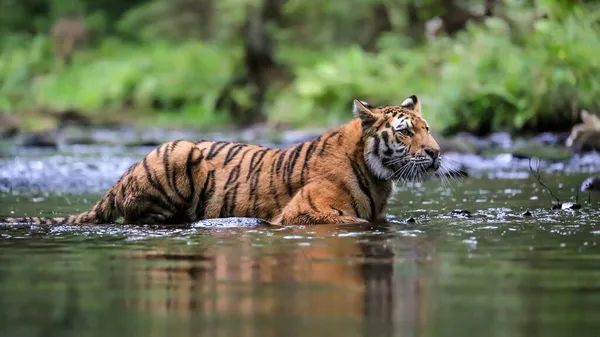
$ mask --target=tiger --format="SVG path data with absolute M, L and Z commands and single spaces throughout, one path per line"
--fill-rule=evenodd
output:
M 386 207 L 396 181 L 423 181 L 434 175 L 440 167 L 440 147 L 432 135 L 428 124 L 421 114 L 421 104 L 417 96 L 411 95 L 399 105 L 374 106 L 358 99 L 353 100 L 353 118 L 340 126 L 330 129 L 314 139 L 285 148 L 274 148 L 237 142 L 201 140 L 197 142 L 178 140 L 159 145 L 138 162 L 132 165 L 91 209 L 80 214 L 63 217 L 29 217 L 4 219 L 4 223 L 27 223 L 53 225 L 122 223 L 127 224 L 185 224 L 207 219 L 240 217 L 261 219 L 273 225 L 297 225 L 371 223 L 386 222 Z

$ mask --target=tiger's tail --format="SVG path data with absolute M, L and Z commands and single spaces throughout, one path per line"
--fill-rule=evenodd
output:
M 24 224 L 47 225 L 67 225 L 90 224 L 105 224 L 114 222 L 118 217 L 118 212 L 116 207 L 113 188 L 99 201 L 88 211 L 76 215 L 72 215 L 64 217 L 26 217 L 0 218 L 0 224 Z

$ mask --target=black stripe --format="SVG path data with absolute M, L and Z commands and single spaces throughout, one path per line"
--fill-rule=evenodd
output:
M 359 218 L 362 218 L 357 202 L 356 197 L 352 194 L 351 190 L 346 184 L 342 184 L 340 187 L 344 190 L 343 194 L 348 196 L 350 199 L 350 203 L 353 209 L 354 215 Z
M 319 141 L 321 137 L 319 137 L 311 141 L 309 146 L 306 152 L 302 166 L 301 175 L 301 185 L 304 186 L 306 181 L 306 177 L 308 174 L 308 164 L 316 147 L 316 145 Z
M 231 183 L 235 183 L 238 180 L 240 172 L 241 167 L 240 165 L 236 165 L 230 172 L 230 173 L 226 182 L 224 186 L 225 191 Z
M 288 161 L 286 165 L 286 170 L 284 173 L 284 182 L 288 190 L 288 193 L 290 196 L 293 195 L 293 188 L 292 183 L 294 168 L 297 161 L 301 153 L 305 143 L 301 143 L 303 144 L 296 145 L 289 157 Z
M 246 179 L 247 180 L 249 179 L 253 172 L 262 162 L 265 156 L 269 149 L 265 148 L 257 151 L 253 154 L 251 158 L 250 165 Z
M 235 186 L 227 191 L 224 197 L 223 203 L 221 209 L 219 213 L 219 217 L 222 218 L 229 217 L 233 215 L 235 207 L 235 203 L 237 196 L 238 188 L 240 184 L 238 182 Z
M 276 174 L 279 175 L 280 171 L 282 165 L 284 160 L 287 153 L 287 149 L 282 149 L 284 150 L 277 150 L 280 151 L 278 159 L 276 163 Z
M 375 134 L 373 135 L 374 143 L 374 147 L 373 151 L 375 155 L 379 156 L 380 154 L 380 139 L 377 134 Z
M 237 144 L 233 146 L 228 149 L 223 165 L 223 167 L 227 166 L 227 165 L 231 160 L 235 158 L 236 155 L 240 152 L 242 148 L 248 146 L 245 144 Z
M 163 164 L 167 183 L 170 184 L 171 182 L 169 178 L 170 173 L 169 166 L 169 160 L 168 156 L 171 150 L 171 147 L 168 145 L 171 145 L 171 143 L 167 143 L 164 151 L 162 157 Z M 157 156 L 159 156 L 158 152 L 157 151 Z
M 237 182 L 239 178 L 241 169 L 243 164 L 243 161 L 246 155 L 251 149 L 250 147 L 243 152 L 241 157 L 237 165 L 232 169 L 224 186 L 223 190 L 227 190 L 228 186 L 233 183 Z
M 108 213 L 107 217 L 111 218 L 111 222 L 115 217 L 115 210 L 117 205 L 116 202 L 115 198 L 116 198 L 114 191 L 110 191 L 108 195 L 108 204 L 109 209 L 103 208 L 101 211 L 104 213 Z
M 196 159 L 193 159 L 193 156 L 196 151 L 200 152 L 196 146 L 188 153 L 188 157 L 186 163 L 186 175 L 189 186 L 189 195 L 186 201 L 188 202 L 192 200 L 195 193 L 195 186 L 193 178 L 192 169 L 198 165 L 203 158 L 201 152 Z
M 209 152 L 206 157 L 207 160 L 211 160 L 217 156 L 225 147 L 231 144 L 232 143 L 220 141 L 212 144 L 209 149 Z
M 221 208 L 219 211 L 219 218 L 226 218 L 227 216 L 227 209 L 229 209 L 229 194 L 231 191 L 230 189 L 223 197 L 223 203 L 221 204 Z
M 259 168 L 256 171 L 251 181 L 249 188 L 250 199 L 252 203 L 251 207 L 249 209 L 253 210 L 252 211 L 252 216 L 257 216 L 258 214 L 258 208 L 257 204 L 258 198 L 258 185 L 260 181 L 260 174 L 262 170 L 262 163 Z
M 252 196 L 253 194 L 251 193 L 254 193 L 254 197 L 255 196 L 257 191 L 256 190 L 258 186 L 258 184 L 260 180 L 260 173 L 262 169 L 262 167 L 258 169 L 256 175 L 254 175 L 250 182 L 249 191 Z
M 177 140 L 173 142 L 171 147 L 166 149 L 163 156 L 164 167 L 166 176 L 167 183 L 175 193 L 181 200 L 186 200 L 186 198 L 181 191 L 180 191 L 176 181 L 176 174 L 179 171 L 175 169 L 170 170 L 169 164 L 170 160 L 168 155 L 173 151 L 174 151 L 177 146 L 182 140 Z
M 334 131 L 326 137 L 323 141 L 323 144 L 319 152 L 319 156 L 323 156 L 324 153 L 326 149 L 328 140 L 333 137 L 339 134 L 339 131 Z
M 195 220 L 200 220 L 204 218 L 207 206 L 210 200 L 214 196 L 216 182 L 215 179 L 215 172 L 216 171 L 212 170 L 207 173 L 205 181 L 201 190 L 200 191 L 200 195 L 198 200 L 198 204 L 196 208 L 196 215 L 197 219 Z
M 122 203 L 119 203 L 115 202 L 115 207 L 120 215 L 123 215 L 124 211 L 123 213 Z M 125 198 L 123 194 L 124 192 L 124 191 L 123 187 L 120 191 L 121 195 L 121 199 L 124 200 L 125 200 Z M 122 185 L 121 185 L 122 187 L 124 186 Z
M 164 198 L 168 203 L 174 207 L 173 202 L 169 196 L 166 192 L 163 186 L 156 181 L 154 179 L 147 163 L 147 158 L 143 158 L 143 165 L 144 169 L 146 172 L 146 176 L 151 186 L 159 192 Z
M 240 183 L 238 183 L 233 187 L 233 191 L 232 200 L 229 207 L 228 214 L 230 214 L 232 216 L 234 215 L 235 211 L 236 202 L 238 190 Z
M 161 149 L 169 144 L 170 143 L 165 143 L 160 145 L 155 148 L 157 158 L 158 157 L 162 156 L 160 155 Z
M 344 215 L 343 211 L 334 207 L 330 206 L 333 210 L 337 211 L 339 216 L 343 216 Z
M 277 163 L 274 159 L 272 162 L 270 174 L 270 180 L 269 185 L 270 193 L 273 197 L 275 202 L 277 211 L 279 212 L 281 208 L 281 204 L 280 204 L 276 188 L 275 187 L 274 181 L 275 173 L 275 167 Z M 276 151 L 273 157 L 273 160 L 276 154 L 277 156 L 277 152 Z
M 318 213 L 319 211 L 316 205 L 315 205 L 313 200 L 310 194 L 311 193 L 307 193 L 307 200 L 311 209 L 314 211 Z
M 125 199 L 125 196 L 127 191 L 127 187 L 124 181 L 123 183 L 122 181 L 121 185 L 120 192 L 123 199 Z
M 391 156 L 393 154 L 393 150 L 390 148 L 389 141 L 389 133 L 386 131 L 385 131 L 381 133 L 381 136 L 384 142 L 385 151 L 382 153 L 387 156 Z
M 147 200 L 150 204 L 160 207 L 165 210 L 168 211 L 173 212 L 173 213 L 177 211 L 173 206 L 167 203 L 162 199 L 156 196 L 148 194 L 144 194 L 140 195 L 141 202 L 143 202 L 143 200 Z
M 356 162 L 351 161 L 353 173 L 357 179 L 359 187 L 365 196 L 369 200 L 370 210 L 370 217 L 374 217 L 376 212 L 375 202 L 370 192 L 370 189 L 368 181 L 365 175 Z

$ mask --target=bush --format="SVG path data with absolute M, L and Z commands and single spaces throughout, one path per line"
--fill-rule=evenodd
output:
M 158 106 L 162 109 L 186 109 L 187 105 L 196 112 L 200 106 L 210 110 L 219 91 L 231 76 L 235 52 L 222 50 L 214 46 L 195 41 L 191 41 L 178 45 L 160 42 L 141 45 L 126 44 L 113 40 L 105 40 L 98 49 L 78 56 L 71 67 L 51 73 L 33 86 L 33 97 L 36 104 L 58 109 L 71 108 L 86 110 L 96 110 L 109 107 L 120 107 L 127 105 L 134 109 L 151 109 Z
M 52 55 L 49 41 L 46 37 L 40 36 L 28 40 L 23 36 L 10 35 L 12 36 L 5 36 L 0 43 L 0 47 L 2 51 L 0 54 L 0 110 L 12 110 L 20 103 L 29 99 L 32 93 L 32 84 L 38 76 L 48 72 L 52 67 Z
M 320 61 L 315 65 L 296 68 L 296 81 L 275 100 L 273 111 L 281 111 L 274 117 L 288 120 L 309 121 L 324 114 L 334 116 L 333 120 L 349 117 L 352 98 L 360 98 L 378 104 L 396 104 L 412 93 L 422 96 L 426 117 L 437 129 L 485 131 L 507 128 L 518 129 L 528 124 L 553 123 L 559 125 L 573 118 L 573 109 L 586 108 L 593 111 L 599 108 L 599 101 L 594 97 L 600 88 L 600 32 L 596 16 L 579 10 L 573 12 L 561 20 L 545 20 L 537 22 L 533 31 L 515 42 L 507 32 L 509 28 L 499 19 L 488 19 L 484 25 L 471 26 L 454 38 L 442 38 L 418 48 L 405 48 L 393 39 L 383 40 L 379 54 L 369 54 L 357 48 L 348 48 Z
M 436 130 L 468 130 L 482 132 L 492 130 L 524 128 L 531 125 L 542 127 L 557 125 L 568 128 L 580 109 L 600 110 L 596 94 L 600 89 L 600 13 L 591 7 L 576 6 L 567 12 L 553 9 L 547 19 L 513 28 L 510 35 L 506 23 L 498 19 L 489 19 L 482 25 L 471 25 L 453 37 L 443 37 L 414 48 L 402 37 L 391 34 L 380 39 L 377 53 L 367 52 L 357 46 L 311 49 L 302 44 L 281 40 L 276 49 L 278 60 L 293 72 L 294 78 L 288 85 L 275 87 L 268 93 L 266 111 L 272 121 L 282 121 L 295 126 L 332 125 L 350 118 L 352 99 L 358 98 L 377 104 L 397 104 L 410 94 L 419 94 L 424 104 L 424 115 Z M 182 121 L 187 119 L 214 124 L 215 120 L 223 121 L 227 115 L 214 111 L 215 100 L 225 84 L 232 78 L 234 65 L 240 65 L 242 46 L 228 47 L 223 43 L 211 43 L 188 39 L 178 43 L 150 39 L 140 44 L 128 43 L 115 39 L 105 39 L 91 49 L 78 53 L 69 67 L 53 60 L 50 43 L 46 37 L 26 38 L 9 35 L 0 40 L 0 109 L 19 109 L 40 106 L 58 109 L 70 108 L 92 111 L 114 107 L 161 112 L 159 118 L 161 122 L 171 115 Z M 239 97 L 246 97 L 247 92 L 240 92 Z

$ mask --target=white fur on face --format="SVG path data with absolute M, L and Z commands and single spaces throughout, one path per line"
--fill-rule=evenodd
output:
M 395 118 L 394 119 L 391 124 L 393 129 L 395 130 L 408 129 L 412 131 L 413 126 L 412 121 L 407 117 L 403 116 L 399 116 Z
M 393 131 L 389 129 L 387 143 L 381 133 L 367 140 L 365 151 L 365 160 L 369 168 L 374 175 L 381 179 L 394 179 L 397 173 L 395 167 L 383 164 L 389 161 L 394 162 L 394 165 L 402 165 L 410 161 L 419 166 L 430 166 L 434 161 L 428 156 L 413 156 L 408 153 L 408 148 L 401 142 L 394 141 Z M 412 120 L 408 117 L 404 116 L 397 116 L 391 123 L 392 129 L 396 131 L 407 129 L 414 132 Z M 427 121 L 423 120 L 428 127 Z
M 391 169 L 383 165 L 382 160 L 383 156 L 382 151 L 384 141 L 380 138 L 370 138 L 367 142 L 365 149 L 365 160 L 369 168 L 374 175 L 381 179 L 390 179 L 393 177 L 394 171 Z M 379 144 L 376 144 L 378 140 Z

